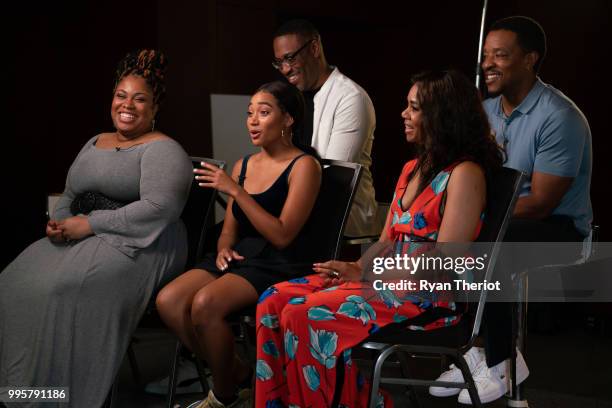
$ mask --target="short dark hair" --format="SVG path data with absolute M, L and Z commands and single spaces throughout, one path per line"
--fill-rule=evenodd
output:
M 491 25 L 489 32 L 499 30 L 506 30 L 516 33 L 518 43 L 525 53 L 536 51 L 539 57 L 534 66 L 536 74 L 539 70 L 546 54 L 546 35 L 541 25 L 533 19 L 525 16 L 512 16 L 498 20 Z
M 118 63 L 115 80 L 115 89 L 123 78 L 129 75 L 135 75 L 144 78 L 147 83 L 150 87 L 153 94 L 155 104 L 160 104 L 164 97 L 166 89 L 165 82 L 166 69 L 167 65 L 165 56 L 161 51 L 150 49 L 142 49 L 128 54 Z
M 320 34 L 314 25 L 308 21 L 304 19 L 294 19 L 288 21 L 284 23 L 278 28 L 274 34 L 273 38 L 281 37 L 281 36 L 293 34 L 297 35 L 305 39 L 310 39 L 319 38 Z

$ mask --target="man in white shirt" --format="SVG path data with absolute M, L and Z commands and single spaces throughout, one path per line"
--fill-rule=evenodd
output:
M 292 138 L 296 145 L 309 145 L 315 148 L 322 158 L 360 163 L 363 167 L 362 176 L 345 231 L 346 236 L 353 237 L 379 234 L 382 226 L 376 219 L 377 206 L 370 167 L 375 125 L 375 114 L 373 105 L 367 93 L 359 86 L 326 61 L 320 36 L 316 28 L 306 20 L 292 20 L 282 25 L 276 32 L 273 41 L 274 59 L 272 64 L 287 80 L 303 92 L 306 102 L 304 128 Z

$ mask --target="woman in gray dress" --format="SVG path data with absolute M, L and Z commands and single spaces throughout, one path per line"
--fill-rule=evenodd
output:
M 87 141 L 69 170 L 65 190 L 46 229 L 47 236 L 29 246 L 0 274 L 0 393 L 4 387 L 69 387 L 70 407 L 101 407 L 119 367 L 130 338 L 155 288 L 183 270 L 186 257 L 186 230 L 179 218 L 188 195 L 192 176 L 191 162 L 179 144 L 154 128 L 154 119 L 164 92 L 165 57 L 152 49 L 127 55 L 119 64 L 111 110 L 115 132 L 101 134 Z

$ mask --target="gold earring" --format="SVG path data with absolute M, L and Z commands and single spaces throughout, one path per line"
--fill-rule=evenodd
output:
M 281 132 L 281 138 L 284 138 L 284 129 L 282 129 Z

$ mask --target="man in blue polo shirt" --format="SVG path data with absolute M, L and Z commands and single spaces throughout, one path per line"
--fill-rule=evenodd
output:
M 514 16 L 497 21 L 491 27 L 485 41 L 482 69 L 490 98 L 483 104 L 498 143 L 505 148 L 507 158 L 505 166 L 525 172 L 527 176 L 504 240 L 510 242 L 580 242 L 589 232 L 592 219 L 592 210 L 589 196 L 592 164 L 591 135 L 587 120 L 575 104 L 560 91 L 541 81 L 537 74 L 546 53 L 546 37 L 541 25 L 528 17 Z M 484 331 L 485 350 L 474 347 L 465 356 L 472 372 L 482 403 L 490 402 L 504 395 L 509 388 L 508 359 L 511 354 L 512 335 L 510 303 L 488 303 L 485 310 Z M 470 405 L 471 400 L 466 390 L 430 386 L 430 394 L 438 396 L 459 394 L 458 402 Z M 517 382 L 522 382 L 529 373 L 520 352 L 517 358 Z M 438 379 L 445 381 L 463 380 L 460 370 L 452 367 Z M 555 263 L 569 262 L 578 258 L 579 254 L 562 254 L 566 257 L 557 259 Z M 507 281 L 509 277 L 497 275 L 496 279 Z
M 591 135 L 586 118 L 573 102 L 562 93 L 536 76 L 545 52 L 545 40 L 544 33 L 536 22 L 525 17 L 511 17 L 498 22 L 487 37 L 483 67 L 488 93 L 498 96 L 485 100 L 484 105 L 499 144 L 505 147 L 507 158 L 505 166 L 523 171 L 528 179 L 524 185 L 514 212 L 515 218 L 534 221 L 521 223 L 523 228 L 538 228 L 537 232 L 551 237 L 550 241 L 557 241 L 561 233 L 568 241 L 581 240 L 589 233 L 592 214 L 589 192 L 591 177 Z M 514 28 L 525 26 L 541 33 L 541 41 L 536 40 L 532 46 Z

